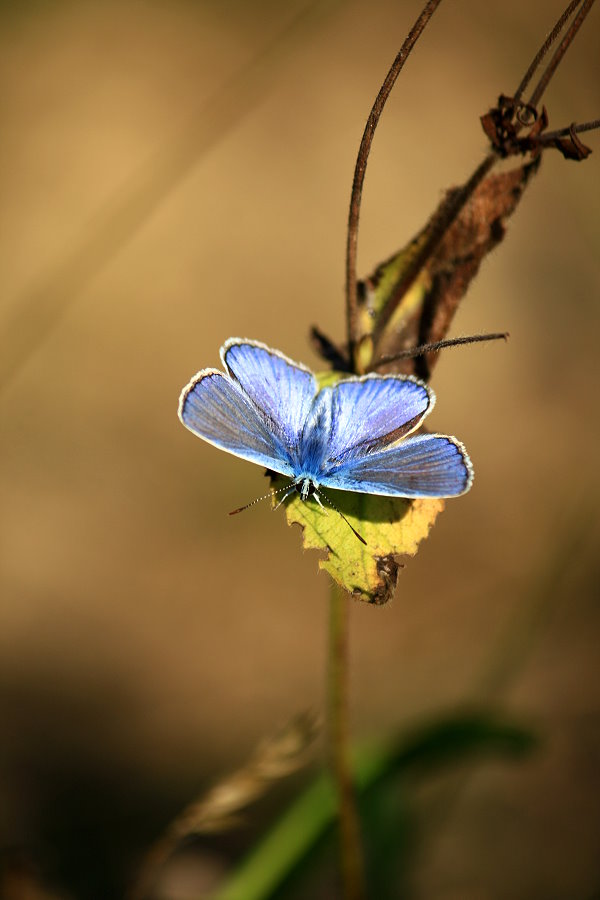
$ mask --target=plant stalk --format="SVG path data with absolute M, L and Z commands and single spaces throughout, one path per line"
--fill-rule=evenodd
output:
M 349 670 L 348 636 L 349 632 L 349 597 L 336 583 L 332 582 L 330 599 L 329 654 L 329 681 L 328 704 L 330 763 L 338 799 L 340 858 L 344 900 L 365 900 L 364 866 L 358 814 L 350 760 L 348 684 Z

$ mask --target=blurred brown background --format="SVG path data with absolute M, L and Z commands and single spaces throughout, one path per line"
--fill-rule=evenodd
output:
M 312 322 L 337 338 L 343 335 L 343 265 L 346 213 L 355 154 L 372 98 L 420 6 L 411 2 L 303 4 L 264 2 L 64 2 L 5 3 L 0 9 L 3 111 L 0 357 L 0 721 L 0 843 L 38 861 L 61 896 L 101 897 L 191 794 L 246 758 L 259 739 L 300 709 L 323 707 L 327 587 L 315 555 L 301 552 L 299 535 L 263 505 L 231 520 L 225 513 L 265 491 L 261 471 L 198 442 L 176 420 L 178 392 L 197 369 L 218 364 L 218 348 L 229 335 L 257 338 L 312 366 L 318 363 L 306 340 Z M 376 736 L 452 704 L 490 698 L 533 724 L 544 739 L 539 753 L 526 765 L 484 765 L 468 779 L 445 822 L 426 839 L 415 881 L 416 896 L 430 898 L 587 898 L 600 888 L 600 702 L 598 652 L 598 471 L 600 144 L 592 133 L 593 156 L 578 165 L 549 152 L 510 225 L 506 242 L 486 261 L 455 323 L 454 334 L 508 329 L 511 342 L 447 352 L 436 371 L 434 427 L 462 438 L 476 466 L 475 490 L 447 506 L 427 542 L 403 572 L 394 602 L 386 608 L 352 607 L 353 725 L 357 737 Z M 465 179 L 486 149 L 478 118 L 503 91 L 510 94 L 562 7 L 561 1 L 462 0 L 442 6 L 406 68 L 384 115 L 369 162 L 358 263 L 364 275 L 421 228 L 446 188 Z M 552 128 L 596 117 L 600 108 L 599 10 L 595 8 L 545 97 Z

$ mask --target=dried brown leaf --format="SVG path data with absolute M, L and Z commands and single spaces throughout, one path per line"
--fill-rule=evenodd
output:
M 393 296 L 396 285 L 400 283 L 406 268 L 427 238 L 432 226 L 460 188 L 450 189 L 427 225 L 408 246 L 381 265 L 364 284 L 361 322 L 363 326 L 362 341 L 367 353 L 371 354 L 371 368 L 381 357 L 391 357 L 411 347 L 442 340 L 447 334 L 459 304 L 486 255 L 502 241 L 506 228 L 506 221 L 516 208 L 531 177 L 539 168 L 540 156 L 503 173 L 488 175 L 477 187 L 400 302 L 375 347 L 368 341 L 378 314 Z M 431 353 L 426 356 L 376 366 L 378 371 L 399 372 L 417 375 L 428 380 L 438 354 Z

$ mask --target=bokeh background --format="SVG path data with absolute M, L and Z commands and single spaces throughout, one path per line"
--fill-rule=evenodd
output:
M 1 5 L 0 56 L 3 116 L 0 354 L 0 841 L 13 868 L 20 858 L 57 897 L 117 897 L 145 847 L 192 795 L 246 759 L 258 741 L 300 709 L 323 709 L 328 585 L 313 553 L 302 553 L 299 533 L 262 505 L 232 520 L 226 513 L 266 490 L 261 472 L 194 439 L 175 418 L 179 391 L 197 369 L 218 364 L 218 347 L 232 334 L 259 339 L 310 365 L 318 364 L 306 338 L 311 323 L 342 338 L 345 223 L 355 153 L 372 99 L 420 6 L 413 2 L 280 3 L 270 2 L 40 2 Z M 600 149 L 594 133 L 590 160 L 577 165 L 550 151 L 510 225 L 506 241 L 484 264 L 455 322 L 454 334 L 507 329 L 510 343 L 446 351 L 432 381 L 439 398 L 432 425 L 463 439 L 475 463 L 476 485 L 467 497 L 450 503 L 416 558 L 403 571 L 394 601 L 384 609 L 352 604 L 352 708 L 356 738 L 382 736 L 422 717 L 468 703 L 498 704 L 536 729 L 541 747 L 527 763 L 471 768 L 442 821 L 428 823 L 425 800 L 412 889 L 422 898 L 582 898 L 600 890 L 600 709 L 598 536 Z M 516 84 L 561 9 L 561 1 L 459 0 L 442 6 L 406 68 L 384 114 L 369 162 L 360 235 L 359 270 L 365 276 L 425 223 L 446 188 L 465 180 L 486 150 L 478 116 Z M 552 128 L 595 117 L 600 109 L 600 28 L 595 8 L 545 96 Z

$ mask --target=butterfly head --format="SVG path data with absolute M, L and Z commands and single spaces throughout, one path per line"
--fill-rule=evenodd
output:
M 319 501 L 319 495 L 318 486 L 314 480 L 306 476 L 300 476 L 294 480 L 294 486 L 296 490 L 300 495 L 302 500 L 304 501 L 308 500 L 311 496 Z

